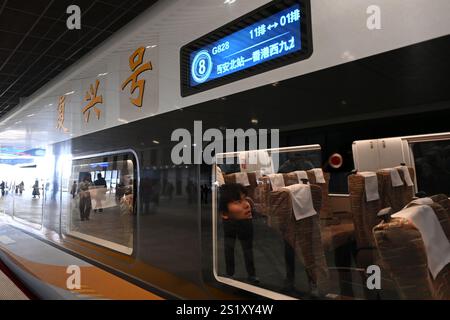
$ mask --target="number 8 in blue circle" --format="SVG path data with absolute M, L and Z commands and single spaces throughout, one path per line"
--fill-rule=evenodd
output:
M 191 74 L 194 81 L 198 83 L 202 83 L 208 80 L 208 79 L 211 74 L 213 66 L 212 59 L 210 55 L 207 50 L 203 50 L 196 54 L 193 60 L 191 68 Z

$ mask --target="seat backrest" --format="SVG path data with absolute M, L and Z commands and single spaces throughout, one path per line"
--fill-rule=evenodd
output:
M 448 215 L 450 216 L 450 201 L 447 195 L 443 194 L 439 194 L 437 195 L 431 196 L 431 199 L 435 202 L 439 204 L 446 210 Z
M 434 279 L 429 272 L 427 256 L 421 233 L 408 219 L 394 218 L 389 222 L 385 223 L 381 223 L 374 227 L 373 231 L 375 242 L 383 263 L 384 268 L 388 271 L 395 282 L 402 298 L 407 299 L 450 299 L 450 264 L 447 264 Z M 450 239 L 449 235 L 450 225 L 446 211 L 441 205 L 435 203 L 430 205 L 437 217 L 448 239 Z
M 448 214 L 446 209 L 438 203 L 437 202 L 435 203 L 430 205 L 433 209 L 438 219 L 445 234 L 449 240 L 450 242 L 450 218 Z
M 392 185 L 392 181 L 390 172 L 386 170 L 381 170 L 377 171 L 377 175 L 379 183 L 380 189 L 379 188 L 382 205 L 383 208 L 391 207 L 395 213 L 403 209 L 407 204 L 413 200 L 414 192 L 414 186 L 407 186 L 404 175 L 402 170 L 396 169 L 399 173 L 400 177 L 403 182 L 403 186 L 393 187 Z M 408 168 L 411 178 L 415 177 L 414 176 L 414 169 L 409 167 Z
M 329 197 L 329 189 L 330 173 L 326 172 L 323 172 L 324 180 L 325 178 L 325 183 L 318 183 L 316 179 L 316 177 L 313 170 L 308 170 L 307 173 L 309 181 L 311 184 L 315 184 L 320 186 L 322 194 L 322 206 L 320 212 L 320 219 L 330 219 L 332 218 L 332 214 Z
M 302 183 L 302 181 L 299 181 L 298 177 L 295 173 L 291 172 L 292 173 L 283 173 L 283 176 L 284 182 L 286 186 L 290 186 L 295 184 Z
M 276 230 L 279 231 L 285 240 L 294 250 L 296 254 L 304 263 L 307 274 L 311 281 L 317 285 L 319 289 L 326 290 L 328 279 L 328 269 L 322 242 L 319 217 L 316 215 L 303 219 L 297 221 L 293 213 L 291 195 L 289 191 L 285 190 L 280 190 L 276 191 L 270 191 L 270 204 L 269 225 Z M 314 209 L 320 213 L 322 192 L 320 186 L 314 185 L 310 185 Z
M 399 294 L 402 299 L 432 299 L 432 280 L 427 265 L 427 258 L 423 242 L 420 233 L 415 226 L 405 219 L 397 218 L 393 218 L 389 223 L 382 223 L 374 227 L 373 233 L 377 249 L 383 264 L 383 269 L 387 271 L 396 284 L 397 289 Z
M 355 236 L 358 249 L 365 248 L 375 247 L 375 244 L 372 231 L 374 226 L 381 222 L 381 220 L 377 215 L 382 208 L 381 200 L 367 201 L 365 186 L 365 178 L 359 174 L 353 174 L 348 177 L 348 185 L 350 198 L 352 217 L 355 229 Z

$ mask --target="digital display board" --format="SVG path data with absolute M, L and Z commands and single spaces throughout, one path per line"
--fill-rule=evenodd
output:
M 308 58 L 312 52 L 312 44 L 309 19 L 309 1 L 297 0 L 273 1 L 267 5 L 185 46 L 181 50 L 181 95 L 185 96 L 193 94 L 282 66 Z

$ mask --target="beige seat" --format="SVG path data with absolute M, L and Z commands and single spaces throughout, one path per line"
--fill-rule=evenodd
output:
M 355 230 L 355 236 L 358 249 L 365 248 L 375 247 L 375 243 L 372 232 L 373 227 L 382 221 L 377 215 L 382 208 L 382 199 L 366 202 L 365 179 L 361 174 L 353 174 L 348 177 L 348 185 L 350 197 L 352 217 L 353 219 Z
M 439 194 L 431 197 L 431 199 L 435 202 L 439 204 L 446 210 L 448 215 L 450 216 L 450 201 L 447 195 L 443 194 Z
M 298 177 L 295 173 L 291 172 L 292 173 L 283 173 L 283 176 L 284 182 L 286 186 L 290 186 L 299 183 L 304 183 L 301 181 L 299 181 Z
M 406 219 L 398 218 L 393 218 L 391 221 L 378 224 L 373 230 L 375 242 L 382 261 L 383 267 L 390 275 L 395 283 L 401 298 L 406 299 L 450 299 L 450 263 L 433 279 L 428 269 L 427 258 L 425 249 L 422 238 L 420 233 L 414 225 Z M 436 203 L 431 205 L 438 217 L 446 210 Z M 440 220 L 442 226 L 448 230 L 448 221 Z
M 320 183 L 317 182 L 315 175 L 313 171 L 314 170 L 308 170 L 307 173 L 309 181 L 311 184 L 315 184 L 320 186 L 322 195 L 322 206 L 320 212 L 320 219 L 332 219 L 332 214 L 329 197 L 329 189 L 330 173 L 326 172 L 323 173 L 324 179 L 325 179 L 325 183 L 324 184 Z
M 351 222 L 347 221 L 341 221 L 337 218 L 331 223 L 331 219 L 324 219 L 320 216 L 320 218 L 322 241 L 325 251 L 331 251 L 336 249 L 351 242 L 354 238 L 353 234 L 354 232 L 354 228 Z M 283 173 L 284 182 L 286 186 L 292 185 L 298 183 L 302 183 L 302 181 L 299 181 L 297 174 L 292 172 L 292 173 Z M 324 193 L 328 188 L 323 186 L 325 184 L 315 184 L 320 187 L 322 201 L 321 206 L 323 205 Z M 324 177 L 326 181 L 329 181 L 329 174 L 324 172 Z M 326 199 L 328 197 L 328 192 L 325 192 Z M 311 174 L 309 174 L 308 177 L 309 178 Z M 315 175 L 313 174 L 315 181 Z M 322 208 L 320 212 L 323 212 Z
M 391 207 L 395 213 L 403 209 L 407 204 L 413 200 L 414 192 L 414 186 L 407 186 L 405 180 L 404 176 L 403 171 L 397 169 L 403 182 L 403 186 L 393 187 L 391 177 L 389 171 L 381 170 L 377 171 L 377 175 L 380 187 L 380 194 L 382 201 L 382 208 Z M 412 180 L 414 176 L 414 169 L 408 167 L 409 172 Z
M 328 269 L 326 261 L 324 249 L 322 243 L 321 233 L 319 219 L 318 215 L 313 216 L 303 219 L 297 221 L 294 217 L 291 198 L 291 194 L 286 190 L 270 191 L 270 209 L 268 219 L 269 225 L 280 233 L 288 244 L 293 248 L 297 257 L 303 262 L 309 278 L 319 289 L 326 292 L 328 284 Z M 311 190 L 314 209 L 319 212 L 321 204 L 321 188 L 316 185 L 311 185 Z

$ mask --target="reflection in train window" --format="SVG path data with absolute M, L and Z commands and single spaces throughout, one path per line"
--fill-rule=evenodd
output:
M 369 293 L 364 289 L 365 279 L 364 270 L 358 268 L 352 256 L 354 252 L 353 223 L 350 212 L 333 214 L 329 202 L 329 174 L 321 169 L 321 149 L 319 145 L 275 149 L 257 152 L 268 160 L 264 164 L 259 162 L 255 165 L 249 165 L 241 160 L 250 158 L 239 153 L 222 154 L 217 156 L 218 164 L 213 168 L 218 186 L 215 190 L 216 211 L 214 212 L 216 236 L 214 242 L 215 270 L 219 281 L 264 295 L 271 298 L 293 297 L 298 298 L 324 298 L 335 296 L 366 298 Z M 235 165 L 221 163 L 221 157 L 235 159 Z M 273 157 L 276 153 L 279 159 L 279 167 L 275 166 Z
M 67 229 L 68 234 L 131 255 L 133 246 L 133 229 L 135 213 L 136 189 L 136 176 L 135 157 L 130 153 L 125 153 L 78 160 L 73 161 L 69 190 L 66 196 L 70 205 Z
M 45 203 L 53 200 L 53 190 L 57 190 L 53 184 L 51 185 L 48 178 L 44 176 L 46 170 L 41 166 L 32 165 L 34 166 L 19 167 L 9 171 L 13 172 L 14 180 L 8 183 L 7 186 L 12 204 L 12 210 L 14 219 L 26 224 L 34 228 L 41 229 L 43 222 L 43 210 Z M 45 159 L 50 163 L 50 159 Z
M 448 193 L 448 184 L 440 180 L 432 180 L 440 187 L 433 189 L 425 184 L 422 188 L 433 198 L 413 200 L 415 168 L 407 166 L 381 169 L 374 172 L 354 172 L 348 176 L 349 196 L 342 199 L 348 202 L 348 209 L 336 212 L 335 203 L 329 202 L 329 172 L 319 167 L 321 149 L 320 145 L 294 147 L 221 154 L 216 156 L 216 164 L 213 168 L 214 187 L 213 192 L 213 261 L 214 273 L 219 282 L 271 298 L 332 299 L 398 299 L 406 297 L 424 299 L 442 295 L 438 289 L 445 280 L 448 270 L 427 263 L 427 252 L 421 237 L 429 237 L 426 230 L 412 229 L 408 221 L 420 210 L 427 210 L 427 217 L 438 216 L 442 224 L 448 232 L 447 210 L 449 206 L 449 198 L 441 193 Z M 447 179 L 448 142 L 428 142 L 415 145 L 414 152 L 420 183 L 432 176 L 441 176 Z M 431 241 L 438 243 L 437 248 L 447 241 L 448 233 L 436 232 L 439 237 Z M 437 164 L 435 170 L 425 171 L 431 163 Z
M 419 192 L 424 192 L 428 195 L 445 194 L 450 196 L 450 140 L 446 140 L 442 141 L 432 141 L 416 143 L 412 146 Z

